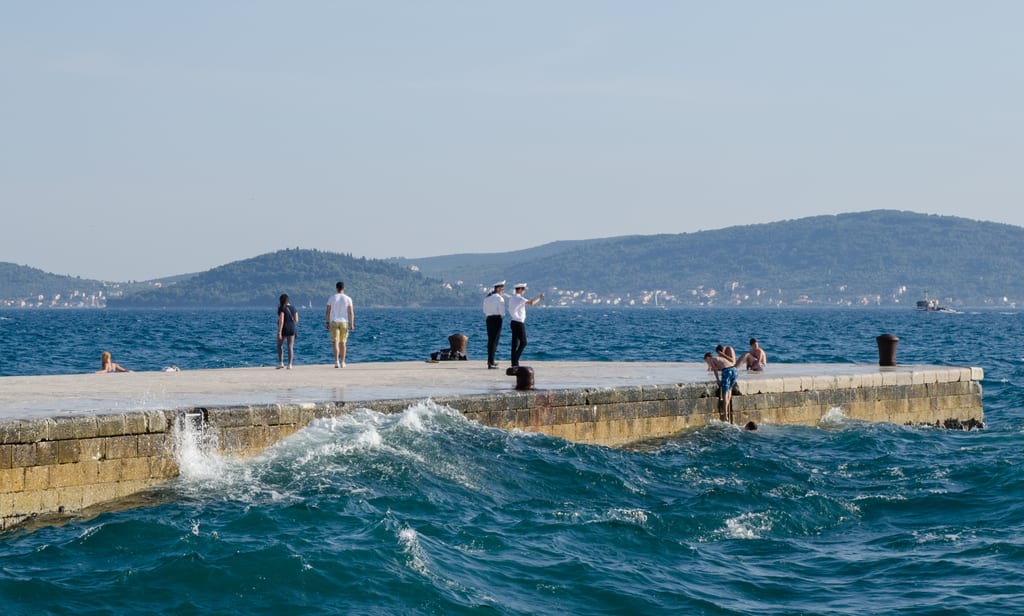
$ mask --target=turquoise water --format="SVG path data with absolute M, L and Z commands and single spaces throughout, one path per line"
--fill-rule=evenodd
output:
M 628 450 L 579 445 L 548 437 L 484 428 L 426 400 L 392 417 L 364 411 L 315 424 L 252 459 L 241 461 L 211 455 L 186 434 L 180 435 L 182 477 L 113 511 L 99 512 L 58 525 L 22 529 L 0 536 L 0 614 L 240 613 L 441 614 L 1011 614 L 1024 612 L 1024 319 L 1017 313 L 982 311 L 957 315 L 896 310 L 533 310 L 524 360 L 556 359 L 697 361 L 717 341 L 740 346 L 753 334 L 761 339 L 771 362 L 876 363 L 875 335 L 897 334 L 899 362 L 983 366 L 986 429 L 968 432 L 853 422 L 836 410 L 816 427 L 770 426 L 748 433 L 722 423 Z M 134 369 L 157 369 L 171 363 L 187 368 L 274 364 L 273 313 L 71 311 L 0 314 L 5 346 L 1 374 L 90 371 L 103 348 Z M 456 330 L 470 335 L 470 360 L 484 361 L 482 315 L 475 310 L 368 310 L 358 311 L 350 361 L 423 360 Z M 316 310 L 310 310 L 297 352 L 299 363 L 329 363 L 331 353 Z

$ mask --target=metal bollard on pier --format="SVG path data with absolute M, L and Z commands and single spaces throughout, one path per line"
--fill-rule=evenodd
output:
M 879 356 L 879 366 L 896 366 L 896 349 L 899 341 L 898 337 L 892 334 L 882 334 L 876 338 Z
M 512 376 L 516 376 L 516 390 L 534 390 L 534 370 L 528 366 L 513 366 L 506 369 L 506 375 Z

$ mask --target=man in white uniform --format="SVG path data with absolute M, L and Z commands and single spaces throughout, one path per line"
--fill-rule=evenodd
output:
M 505 280 L 493 285 L 493 290 L 486 297 L 483 302 L 483 311 L 486 316 L 488 363 L 488 369 L 498 368 L 495 357 L 501 331 L 503 316 L 505 312 L 505 298 L 503 292 Z
M 511 366 L 515 367 L 519 366 L 519 359 L 527 343 L 527 339 L 525 327 L 526 307 L 530 305 L 534 305 L 543 299 L 543 293 L 532 299 L 528 299 L 523 295 L 527 287 L 527 283 L 518 283 L 514 289 L 514 294 L 508 300 L 508 310 L 511 320 L 510 325 L 512 337 L 511 348 Z

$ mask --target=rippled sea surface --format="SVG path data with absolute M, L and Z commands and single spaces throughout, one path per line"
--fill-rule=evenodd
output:
M 772 363 L 877 363 L 876 335 L 899 335 L 898 362 L 984 367 L 985 429 L 965 432 L 850 421 L 836 408 L 816 428 L 764 425 L 754 433 L 719 424 L 626 450 L 574 444 L 551 437 L 485 428 L 427 400 L 388 417 L 367 411 L 316 423 L 249 460 L 217 457 L 194 434 L 178 434 L 179 478 L 136 499 L 56 525 L 31 526 L 0 535 L 0 614 L 554 614 L 1024 614 L 1024 317 L 1015 311 L 985 310 L 953 314 L 884 309 L 679 310 L 531 309 L 526 360 L 696 361 L 718 341 L 743 348 L 750 335 L 760 338 Z M 85 372 L 97 369 L 102 349 L 135 370 L 156 370 L 171 364 L 190 369 L 276 364 L 273 310 L 263 311 L 84 311 L 0 312 L 1 375 Z M 478 310 L 358 309 L 357 328 L 349 343 L 352 362 L 426 359 L 454 331 L 468 334 L 471 361 L 485 358 L 483 316 Z M 329 363 L 331 354 L 319 307 L 301 310 L 297 363 Z

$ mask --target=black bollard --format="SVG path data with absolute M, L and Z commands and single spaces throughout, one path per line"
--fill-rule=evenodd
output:
M 465 334 L 457 333 L 448 337 L 450 348 L 450 355 L 451 359 L 459 359 L 464 360 L 468 357 L 466 355 L 468 338 Z
M 516 390 L 534 390 L 534 372 L 532 368 L 527 366 L 513 366 L 506 369 L 506 375 L 512 376 L 516 376 Z
M 892 334 L 883 334 L 876 338 L 878 349 L 880 366 L 896 366 L 896 351 L 899 339 L 898 337 Z

